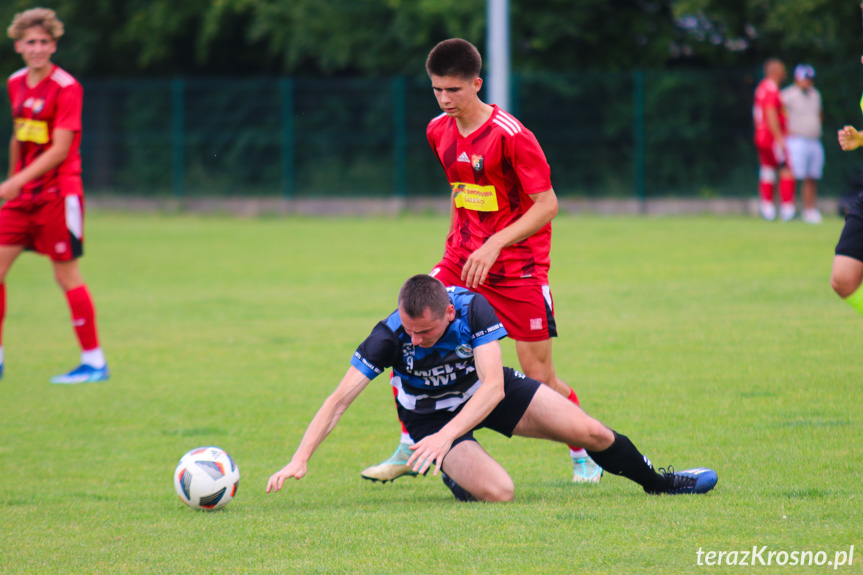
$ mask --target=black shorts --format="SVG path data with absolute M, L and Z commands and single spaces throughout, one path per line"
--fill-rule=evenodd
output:
M 850 257 L 863 262 L 863 215 L 858 211 L 854 210 L 848 213 L 840 238 L 835 250 L 835 254 Z
M 505 396 L 487 417 L 471 431 L 453 441 L 452 447 L 465 440 L 474 440 L 473 431 L 482 428 L 489 428 L 509 438 L 524 414 L 541 383 L 505 366 L 504 371 L 504 388 Z M 407 429 L 412 439 L 418 441 L 439 431 L 461 411 L 465 404 L 460 405 L 455 411 L 443 411 L 421 414 L 408 410 L 397 404 L 399 417 Z

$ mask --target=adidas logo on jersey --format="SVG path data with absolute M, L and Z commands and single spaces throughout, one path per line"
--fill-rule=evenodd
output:
M 460 162 L 471 163 L 470 159 L 466 153 L 467 152 L 463 152 L 458 156 L 457 161 Z

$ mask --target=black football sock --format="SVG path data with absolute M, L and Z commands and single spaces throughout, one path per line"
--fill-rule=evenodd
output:
M 648 459 L 642 455 L 632 442 L 625 436 L 613 431 L 615 439 L 611 446 L 603 451 L 597 452 L 588 450 L 588 453 L 595 462 L 606 471 L 612 474 L 623 476 L 639 484 L 648 492 L 660 492 L 666 490 L 666 481 L 663 476 L 655 472 Z
M 451 491 L 457 500 L 464 502 L 475 502 L 477 499 L 454 481 L 444 472 L 442 472 L 442 481 Z

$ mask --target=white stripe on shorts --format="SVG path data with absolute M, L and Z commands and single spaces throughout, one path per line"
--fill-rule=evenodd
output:
M 79 240 L 82 238 L 83 230 L 83 220 L 80 201 L 79 197 L 75 195 L 70 195 L 65 198 L 65 215 L 67 228 L 73 236 Z

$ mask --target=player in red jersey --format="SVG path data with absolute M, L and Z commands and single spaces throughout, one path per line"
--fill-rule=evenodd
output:
M 429 143 L 440 161 L 451 187 L 451 220 L 443 259 L 430 274 L 449 286 L 466 287 L 485 296 L 514 340 L 522 371 L 578 404 L 576 393 L 557 376 L 553 365 L 551 338 L 557 336 L 548 276 L 552 220 L 558 212 L 558 202 L 550 180 L 550 169 L 545 156 L 534 135 L 509 113 L 479 100 L 481 57 L 475 46 L 464 40 L 452 39 L 440 43 L 430 53 L 425 66 L 443 114 L 432 120 L 426 130 Z M 407 465 L 412 441 L 403 426 L 402 441 L 391 459 L 362 471 L 365 479 L 388 481 L 412 472 Z M 580 446 L 570 446 L 576 482 L 599 482 L 603 471 Z
M 774 195 L 777 172 L 779 178 L 780 216 L 783 221 L 790 221 L 795 215 L 794 197 L 795 191 L 795 181 L 794 176 L 788 164 L 788 157 L 785 145 L 786 127 L 786 117 L 784 107 L 781 100 L 779 87 L 786 77 L 785 65 L 779 59 L 768 59 L 764 65 L 764 78 L 756 88 L 753 107 L 754 137 L 759 159 L 759 183 L 760 195 L 759 210 L 764 219 L 771 221 L 776 217 Z
M 70 384 L 106 380 L 109 374 L 104 355 L 98 341 L 93 303 L 76 261 L 83 253 L 83 193 L 79 147 L 81 135 L 82 88 L 76 79 L 50 61 L 65 28 L 51 9 L 36 8 L 17 14 L 8 30 L 9 37 L 15 40 L 15 48 L 27 66 L 9 77 L 8 88 L 14 123 L 10 146 L 9 178 L 0 183 L 0 281 L 0 327 L 5 316 L 6 305 L 5 278 L 14 261 L 26 248 L 47 256 L 52 260 L 55 278 L 66 296 L 71 312 L 72 322 L 82 350 L 80 365 L 68 373 L 52 378 L 52 383 Z M 2 345 L 0 345 L 0 375 L 2 375 Z

